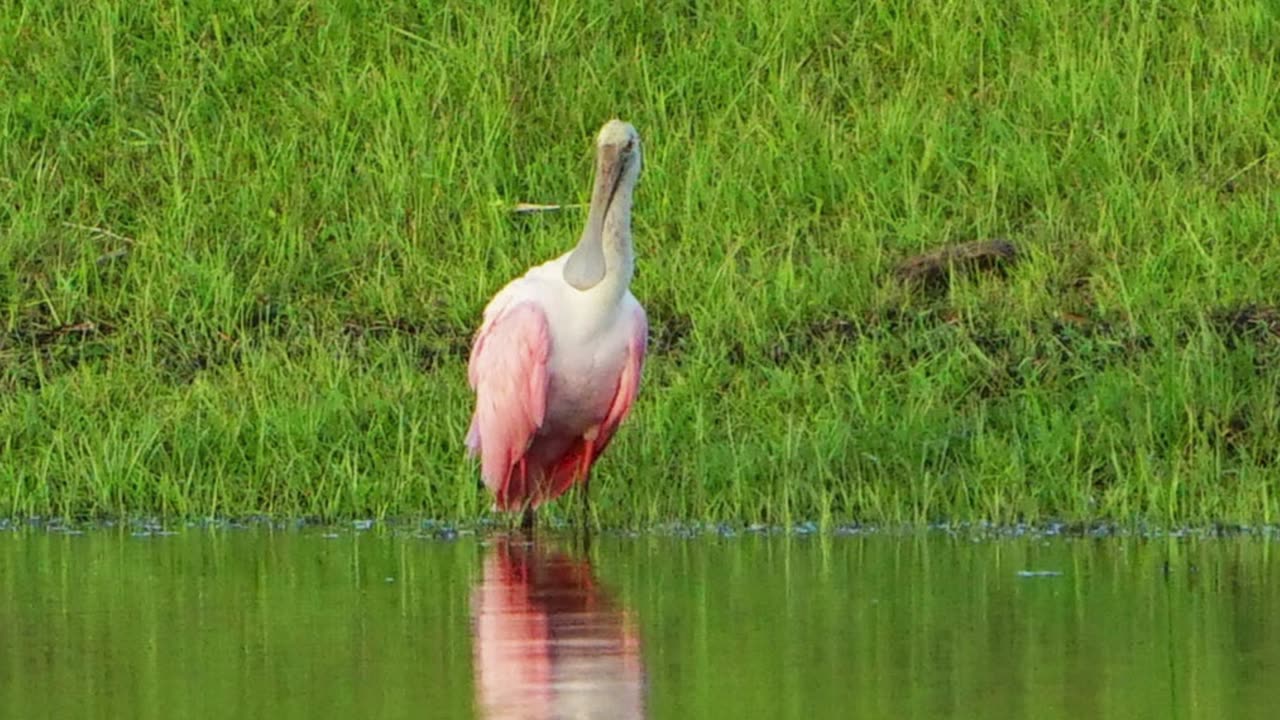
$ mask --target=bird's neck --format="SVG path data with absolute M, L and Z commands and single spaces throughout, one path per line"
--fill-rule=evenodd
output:
M 631 218 L 632 194 L 630 188 L 623 187 L 619 189 L 610 205 L 603 224 L 603 249 L 606 265 L 606 274 L 601 289 L 611 295 L 619 297 L 626 292 L 633 277 L 635 260 L 632 243 Z

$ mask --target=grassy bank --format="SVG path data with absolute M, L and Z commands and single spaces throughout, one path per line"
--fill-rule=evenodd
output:
M 682 11 L 652 3 L 80 2 L 21 0 L 0 10 L 0 515 L 246 514 L 476 518 L 488 507 L 461 443 L 470 408 L 463 365 L 483 302 L 513 275 L 572 246 L 583 218 L 577 211 L 516 217 L 504 208 L 515 202 L 581 202 L 588 192 L 592 133 L 613 114 L 632 121 L 646 140 L 646 167 L 637 200 L 638 295 L 651 315 L 651 355 L 638 407 L 598 469 L 593 494 L 599 521 L 621 526 L 667 520 L 1014 520 L 1275 521 L 1280 515 L 1280 313 L 1280 123 L 1280 12 L 1270 3 L 1031 2 L 688 3 Z M 895 262 L 940 244 L 986 237 L 1008 237 L 1022 253 L 1005 275 L 974 274 L 927 293 L 893 280 Z

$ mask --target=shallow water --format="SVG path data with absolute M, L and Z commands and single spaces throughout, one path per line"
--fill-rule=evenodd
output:
M 569 538 L 543 537 L 535 544 L 502 537 L 433 540 L 395 532 L 184 529 L 173 535 L 140 536 L 118 529 L 68 535 L 40 530 L 0 532 L 0 717 L 375 717 L 932 718 L 1272 718 L 1280 663 L 1280 575 L 1272 542 L 1259 537 L 1130 539 L 1021 538 L 979 541 L 938 533 L 903 535 L 594 538 L 588 550 Z

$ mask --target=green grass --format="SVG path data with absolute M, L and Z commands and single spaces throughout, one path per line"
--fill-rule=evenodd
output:
M 468 521 L 488 512 L 462 441 L 471 406 L 464 371 L 468 343 L 485 300 L 513 275 L 572 246 L 583 218 L 576 212 L 514 217 L 510 202 L 580 202 L 588 195 L 593 132 L 614 114 L 633 121 L 645 139 L 646 167 L 636 202 L 637 294 L 651 316 L 651 354 L 638 406 L 594 475 L 595 518 L 608 526 L 675 520 L 868 522 L 1098 520 L 1157 523 L 1271 522 L 1280 517 L 1280 315 L 1226 318 L 1234 308 L 1280 305 L 1280 5 L 1264 2 L 959 2 L 667 3 L 156 2 L 20 0 L 0 8 L 0 515 L 128 515 L 427 516 Z M 1024 257 L 1006 276 L 963 276 L 938 295 L 912 293 L 891 279 L 897 260 L 944 243 L 997 236 L 1014 240 Z

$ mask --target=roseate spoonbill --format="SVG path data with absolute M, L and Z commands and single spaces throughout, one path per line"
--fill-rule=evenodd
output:
M 484 558 L 483 574 L 471 594 L 473 650 L 477 715 L 484 718 L 643 718 L 646 714 L 646 677 L 638 625 L 632 613 L 596 582 L 589 560 L 520 540 L 518 535 L 510 538 L 499 536 Z
M 487 305 L 471 351 L 467 376 L 477 399 L 466 441 L 470 453 L 480 455 L 483 483 L 494 493 L 496 510 L 524 510 L 524 525 L 532 525 L 535 507 L 561 495 L 578 481 L 583 484 L 584 506 L 590 470 L 627 416 L 637 394 L 646 350 L 648 327 L 645 311 L 628 289 L 634 272 L 631 220 L 633 192 L 641 172 L 641 143 L 634 126 L 616 119 L 604 124 L 597 136 L 596 174 L 586 226 L 574 250 L 533 268 L 503 287 Z

